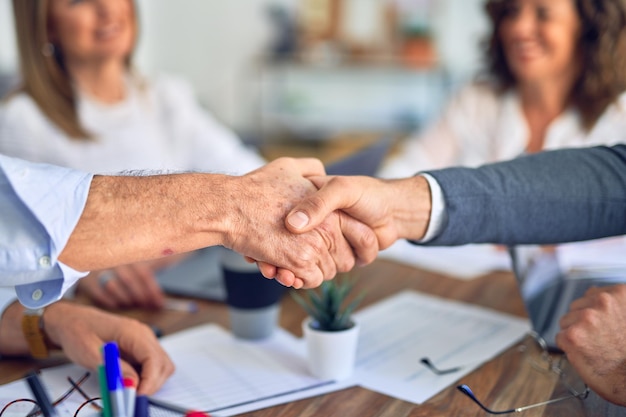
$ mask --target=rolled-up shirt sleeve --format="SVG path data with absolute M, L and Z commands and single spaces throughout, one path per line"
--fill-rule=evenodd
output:
M 0 210 L 2 217 L 0 224 L 0 286 L 13 286 L 20 302 L 28 308 L 39 308 L 59 299 L 66 290 L 85 274 L 61 263 L 58 259 L 80 217 L 85 206 L 92 178 L 92 174 L 45 164 L 36 164 L 0 155 Z

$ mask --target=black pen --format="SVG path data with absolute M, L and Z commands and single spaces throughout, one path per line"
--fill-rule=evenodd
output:
M 59 417 L 59 416 L 50 399 L 36 372 L 32 371 L 26 375 L 26 380 L 44 417 Z

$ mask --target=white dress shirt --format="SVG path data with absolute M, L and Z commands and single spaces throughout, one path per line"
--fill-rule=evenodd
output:
M 30 308 L 39 308 L 59 299 L 65 290 L 85 274 L 69 267 L 58 261 L 60 255 L 77 223 L 84 208 L 92 178 L 91 174 L 69 169 L 42 164 L 36 164 L 0 155 L 0 248 L 0 286 L 7 287 L 13 286 L 21 303 Z M 0 299 L 0 305 L 7 304 L 6 300 Z
M 440 118 L 423 131 L 406 140 L 396 156 L 389 159 L 378 174 L 384 178 L 400 178 L 413 176 L 417 172 L 454 166 L 476 167 L 488 163 L 512 159 L 521 155 L 526 151 L 529 135 L 529 130 L 522 108 L 520 98 L 514 90 L 500 95 L 488 85 L 475 83 L 463 87 L 449 102 Z M 544 149 L 548 150 L 571 147 L 583 147 L 624 143 L 626 136 L 626 92 L 608 107 L 590 131 L 584 130 L 579 113 L 573 109 L 568 109 L 549 125 L 545 134 Z M 437 248 L 436 253 L 430 248 L 411 247 L 407 242 L 398 242 L 380 255 L 449 274 L 447 267 L 456 259 L 466 259 L 465 251 L 477 251 L 482 255 L 480 269 L 490 265 L 500 268 L 509 263 L 505 252 L 492 250 L 488 245 L 470 245 L 470 247 Z M 426 175 L 432 195 L 432 211 L 426 234 L 420 243 L 428 242 L 439 233 L 446 216 L 444 194 L 434 178 Z M 626 246 L 626 239 L 614 239 L 615 244 Z

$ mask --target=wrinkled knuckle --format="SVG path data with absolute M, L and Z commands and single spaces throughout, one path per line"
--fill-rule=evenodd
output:
M 318 249 L 315 247 L 316 243 L 310 243 L 301 247 L 298 258 L 298 265 L 296 266 L 302 267 L 311 263 L 315 258 L 316 253 Z
M 370 231 L 361 235 L 359 241 L 361 248 L 364 248 L 365 252 L 366 259 L 363 259 L 369 263 L 373 261 L 376 257 L 379 249 L 378 244 L 378 238 L 374 233 Z
M 310 210 L 311 213 L 321 213 L 327 211 L 327 206 L 326 202 L 322 197 L 317 194 L 314 194 L 307 198 L 304 208 L 306 210 Z
M 591 325 L 592 326 L 596 325 L 597 320 L 597 316 L 594 310 L 587 308 L 584 309 L 580 311 L 580 322 L 587 326 Z
M 560 336 L 563 343 L 569 346 L 576 346 L 580 338 L 580 333 L 577 327 L 573 326 L 560 332 Z
M 122 325 L 131 330 L 133 334 L 142 335 L 142 337 L 150 337 L 154 336 L 153 332 L 148 325 L 137 320 L 133 318 L 128 318 L 126 323 Z
M 356 259 L 352 256 L 345 256 L 340 258 L 338 268 L 338 272 L 347 272 L 353 269 L 356 263 Z
M 599 305 L 602 309 L 606 309 L 612 305 L 613 299 L 612 295 L 606 292 L 602 292 L 597 294 L 597 301 Z
M 176 368 L 175 364 L 174 363 L 164 351 L 167 360 L 165 365 L 164 374 L 168 377 L 172 375 L 175 372 Z
M 329 180 L 329 185 L 332 185 L 333 188 L 338 189 L 346 189 L 352 186 L 351 181 L 346 177 L 340 176 L 336 176 Z

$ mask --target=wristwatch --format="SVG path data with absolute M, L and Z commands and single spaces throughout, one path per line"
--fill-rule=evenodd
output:
M 43 322 L 43 318 L 44 308 L 39 309 L 25 309 L 22 321 L 22 330 L 29 347 L 30 352 L 33 357 L 39 359 L 47 358 L 49 355 L 49 346 L 51 346 L 44 331 Z

